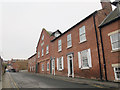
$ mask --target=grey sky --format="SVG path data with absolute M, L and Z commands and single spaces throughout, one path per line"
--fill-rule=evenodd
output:
M 90 14 L 96 10 L 102 9 L 101 8 L 100 0 L 84 0 L 86 1 L 80 0 L 57 0 L 59 1 L 53 0 L 28 0 L 1 0 L 0 5 L 0 55 L 6 60 L 13 58 L 19 58 L 17 59 L 23 58 L 21 59 L 26 59 L 30 56 L 34 54 L 36 51 L 37 42 L 38 42 L 42 28 L 44 28 L 49 31 L 54 31 L 58 29 L 62 32 L 66 31 L 68 29 L 77 23 Z M 115 0 L 110 0 L 113 1 Z

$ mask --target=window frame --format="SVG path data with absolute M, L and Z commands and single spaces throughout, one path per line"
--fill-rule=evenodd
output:
M 114 67 L 114 70 L 115 80 L 120 80 L 120 76 L 118 79 L 117 74 L 116 72 L 120 72 L 120 70 L 118 71 L 116 71 L 116 68 L 120 68 L 120 66 L 116 67 Z
M 40 56 L 44 56 L 44 49 L 42 47 L 42 55 Z
M 60 40 L 62 39 L 58 40 L 58 52 L 62 51 L 62 40 Z
M 42 64 L 42 71 L 44 71 L 44 64 Z
M 46 48 L 46 54 L 49 54 L 49 45 L 47 45 Z
M 78 52 L 78 58 L 79 68 L 84 69 L 90 69 L 92 66 L 91 53 L 90 49 L 85 49 L 87 50 L 84 50 L 80 52 Z M 87 55 L 86 53 L 87 57 L 87 60 L 88 66 L 84 67 L 83 63 L 82 65 L 83 60 L 82 55 L 81 56 L 82 52 L 83 52 L 87 51 Z
M 72 38 L 71 34 L 68 34 L 67 37 L 67 48 L 68 48 L 72 47 Z M 68 44 L 71 43 L 70 45 Z
M 57 69 L 58 71 L 62 71 L 64 68 L 64 63 L 63 56 L 58 58 L 57 59 Z M 60 66 L 60 59 L 61 61 L 61 69 Z
M 80 43 L 82 43 L 86 41 L 87 41 L 86 36 L 86 31 L 85 26 L 81 26 L 83 27 L 79 28 L 79 39 Z M 84 38 L 86 39 L 82 40 L 81 39 L 81 38 L 84 34 Z M 84 30 L 83 32 L 85 32 L 81 34 L 81 31 Z
M 47 71 L 49 71 L 49 62 L 47 62 Z
M 117 33 L 114 33 L 110 35 L 111 45 L 113 52 L 115 50 L 119 50 L 120 49 L 119 45 L 120 41 L 119 38 L 120 32 L 115 32 Z M 116 35 L 114 34 L 118 34 L 118 40 L 114 41 L 113 40 L 113 35 Z M 118 42 L 116 43 L 118 43 L 118 47 L 116 48 L 114 48 L 114 43 Z

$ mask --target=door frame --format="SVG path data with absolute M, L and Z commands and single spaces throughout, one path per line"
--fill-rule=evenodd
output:
M 72 59 L 72 77 L 74 77 L 74 72 L 73 59 L 73 54 L 69 54 L 68 56 L 67 54 L 67 58 L 68 68 L 68 77 L 70 77 L 70 62 L 69 58 L 71 55 Z
M 52 74 L 55 75 L 55 59 L 52 59 Z M 53 60 L 54 62 L 54 68 L 53 65 Z M 53 71 L 54 69 L 54 73 Z

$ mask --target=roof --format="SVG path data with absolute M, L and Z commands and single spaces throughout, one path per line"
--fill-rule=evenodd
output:
M 120 0 L 115 0 L 115 1 L 110 4 L 112 4 L 116 6 L 119 1 L 120 3 Z
M 30 59 L 36 55 L 36 52 L 35 54 L 29 57 L 28 59 Z
M 47 31 L 50 36 L 53 32 L 45 30 Z
M 79 22 L 70 28 L 59 36 L 52 40 L 50 41 L 52 42 L 59 38 L 60 37 L 65 34 L 69 31 L 71 30 L 78 25 L 90 17 L 96 13 L 98 12 L 96 11 L 94 12 Z
M 118 10 L 118 8 L 117 8 L 109 14 L 103 21 L 99 26 L 99 28 L 104 26 L 116 20 L 120 17 Z

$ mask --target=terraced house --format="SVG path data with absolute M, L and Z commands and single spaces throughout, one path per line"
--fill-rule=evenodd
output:
M 101 35 L 98 27 L 106 17 L 107 15 L 111 13 L 112 9 L 112 8 L 111 4 L 109 0 L 106 1 L 108 2 L 102 2 L 104 0 L 101 0 L 101 1 L 102 9 L 100 10 L 95 11 L 72 27 L 63 33 L 62 33 L 58 30 L 54 32 L 51 32 L 44 29 L 42 30 L 39 41 L 36 49 L 37 53 L 36 57 L 37 61 L 37 71 L 38 73 L 49 74 L 65 76 L 72 77 L 76 77 L 93 79 L 108 80 L 107 78 L 106 73 L 106 66 L 104 66 L 105 62 L 104 64 L 103 51 L 101 41 Z M 113 80 L 114 79 L 109 79 L 109 80 Z

